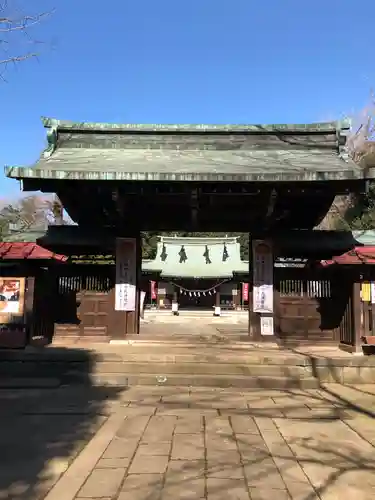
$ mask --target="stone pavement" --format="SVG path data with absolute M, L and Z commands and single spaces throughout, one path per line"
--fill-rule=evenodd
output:
M 300 500 L 353 498 L 360 500 L 375 498 L 375 429 L 374 420 L 375 386 L 346 387 L 339 385 L 327 385 L 318 390 L 247 390 L 196 389 L 165 387 L 135 387 L 127 390 L 96 388 L 87 389 L 65 388 L 52 390 L 0 392 L 1 415 L 0 442 L 0 498 L 40 500 L 160 500 L 179 499 L 238 500 L 285 499 Z

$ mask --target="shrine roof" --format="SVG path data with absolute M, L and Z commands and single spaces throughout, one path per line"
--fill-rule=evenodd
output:
M 329 260 L 325 260 L 321 261 L 321 265 L 325 267 L 331 265 L 359 265 L 366 264 L 375 265 L 375 246 L 365 246 L 361 247 L 357 247 L 339 256 L 335 256 Z
M 73 122 L 44 118 L 42 123 L 47 129 L 48 146 L 36 163 L 30 167 L 14 166 L 6 167 L 6 176 L 18 179 L 89 180 L 178 181 L 301 181 L 360 179 L 364 177 L 364 170 L 350 159 L 345 148 L 346 134 L 350 127 L 347 121 L 309 124 L 251 125 L 158 125 L 91 123 Z
M 0 260 L 31 260 L 35 259 L 40 260 L 51 260 L 51 259 L 63 262 L 67 260 L 67 257 L 57 254 L 46 249 L 34 243 L 22 242 L 8 243 L 0 243 Z
M 249 272 L 249 262 L 241 260 L 240 253 L 240 245 L 237 238 L 233 237 L 159 237 L 157 248 L 157 253 L 155 259 L 151 261 L 143 262 L 142 268 L 146 271 L 151 272 L 160 272 L 161 277 L 202 278 L 231 278 L 236 273 L 241 274 Z M 182 250 L 185 254 L 183 257 Z

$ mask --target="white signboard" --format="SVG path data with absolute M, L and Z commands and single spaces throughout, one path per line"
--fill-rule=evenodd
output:
M 253 245 L 253 311 L 259 313 L 273 313 L 273 256 L 272 249 L 269 243 L 263 240 L 254 240 Z
M 136 305 L 136 238 L 118 238 L 116 241 L 116 274 L 115 297 L 115 310 L 120 311 L 136 311 Z
M 270 335 L 274 335 L 274 323 L 273 316 L 269 315 L 263 316 L 262 314 L 261 318 L 261 322 L 260 326 L 261 330 L 261 335 L 266 336 Z
M 371 303 L 374 304 L 375 304 L 375 283 L 373 282 L 371 282 Z
M 142 291 L 140 293 L 140 310 L 143 311 L 144 305 L 145 300 L 146 292 Z

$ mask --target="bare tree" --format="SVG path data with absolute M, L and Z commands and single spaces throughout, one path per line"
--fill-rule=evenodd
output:
M 355 162 L 362 165 L 365 169 L 365 162 L 366 158 L 375 151 L 374 145 L 375 137 L 375 95 L 374 91 L 371 91 L 368 105 L 366 106 L 358 116 L 353 117 L 352 122 L 352 129 L 348 137 L 347 142 L 348 153 Z
M 56 197 L 50 199 L 46 197 L 35 195 L 31 195 L 20 199 L 13 203 L 6 204 L 0 211 L 0 240 L 10 234 L 14 237 L 21 237 L 30 230 L 46 230 L 49 224 L 53 224 L 64 225 L 71 224 L 71 220 L 64 213 L 60 200 Z
M 25 60 L 37 57 L 39 53 L 38 46 L 41 42 L 33 37 L 33 31 L 36 26 L 48 16 L 52 12 L 33 12 L 31 6 L 27 13 L 17 9 L 15 0 L 0 0 L 0 69 L 0 75 L 3 75 L 6 68 L 11 64 L 16 64 Z
M 351 159 L 365 170 L 370 156 L 375 154 L 375 93 L 371 91 L 368 105 L 358 114 L 350 117 L 351 127 L 347 137 L 346 146 L 347 153 Z M 355 209 L 359 201 L 355 195 L 351 194 L 343 196 L 336 196 L 331 208 L 317 228 L 328 230 L 343 230 L 358 229 L 358 219 L 354 222 L 348 214 L 356 212 Z

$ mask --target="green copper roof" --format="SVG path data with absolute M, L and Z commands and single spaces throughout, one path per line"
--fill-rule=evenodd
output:
M 160 237 L 157 247 L 157 253 L 156 257 L 153 261 L 149 261 L 142 263 L 142 269 L 149 272 L 156 271 L 161 271 L 161 277 L 202 278 L 232 278 L 234 273 L 249 273 L 249 263 L 240 259 L 240 245 L 235 237 L 209 237 Z
M 345 149 L 345 134 L 349 127 L 349 122 L 334 122 L 310 124 L 252 125 L 156 125 L 85 123 L 61 121 L 43 117 L 43 123 L 47 130 L 48 146 L 35 165 L 28 167 L 6 167 L 6 176 L 19 179 L 92 180 L 181 181 L 302 181 L 360 179 L 364 176 L 362 169 L 351 161 Z
M 286 132 L 335 132 L 339 130 L 350 130 L 350 120 L 345 119 L 340 121 L 323 122 L 308 124 L 130 124 L 123 124 L 91 122 L 79 122 L 42 117 L 42 123 L 45 128 L 72 131 L 119 131 L 162 132 L 214 132 L 218 131 L 223 132 L 227 131 L 260 133 L 281 131 Z

